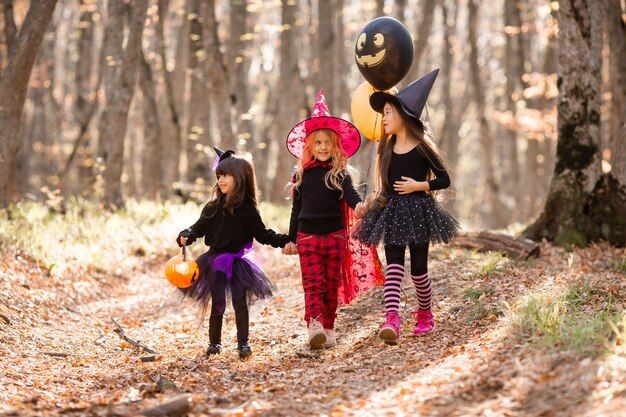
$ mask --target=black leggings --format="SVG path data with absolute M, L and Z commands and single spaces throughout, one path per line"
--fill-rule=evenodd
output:
M 239 291 L 232 293 L 232 303 L 234 312 L 237 331 L 237 339 L 238 345 L 243 345 L 248 343 L 249 333 L 249 313 L 247 301 L 247 295 L 245 290 Z M 221 337 L 223 317 L 225 310 L 225 299 L 223 294 L 217 299 L 213 298 L 212 303 L 209 321 L 209 338 L 211 344 L 221 344 Z
M 409 244 L 410 257 L 411 275 L 416 276 L 422 275 L 428 272 L 428 261 L 429 243 L 421 245 L 413 244 Z M 398 264 L 404 266 L 406 246 L 384 245 L 387 265 L 394 264 Z

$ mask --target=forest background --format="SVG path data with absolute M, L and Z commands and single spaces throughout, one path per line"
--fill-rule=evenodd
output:
M 544 203 L 556 158 L 557 2 L 544 0 L 483 2 L 434 0 L 412 1 L 226 1 L 174 0 L 115 2 L 61 0 L 54 9 L 35 60 L 22 115 L 17 156 L 8 160 L 11 178 L 7 195 L 9 201 L 44 198 L 51 193 L 88 198 L 122 207 L 127 198 L 168 199 L 176 195 L 205 201 L 212 184 L 213 146 L 249 152 L 255 162 L 263 200 L 288 204 L 285 187 L 295 160 L 285 151 L 284 140 L 291 127 L 309 115 L 318 89 L 325 89 L 332 114 L 351 120 L 351 96 L 363 80 L 354 61 L 354 47 L 359 31 L 372 19 L 386 14 L 402 21 L 414 38 L 414 62 L 399 88 L 436 68 L 442 69 L 429 100 L 429 116 L 436 140 L 448 160 L 455 191 L 444 204 L 468 227 L 498 228 L 527 223 L 538 215 Z M 618 138 L 624 103 L 620 83 L 615 82 L 618 70 L 607 44 L 602 50 L 602 142 L 601 159 L 605 168 L 619 157 L 609 145 Z M 0 23 L 0 67 L 6 69 L 16 34 L 29 9 L 28 1 L 2 1 L 4 19 Z M 351 162 L 359 170 L 361 183 L 371 182 L 376 143 L 364 137 L 361 149 Z
M 618 416 L 625 402 L 626 207 L 626 5 L 624 0 L 407 0 L 385 1 L 319 0 L 260 1 L 248 0 L 0 0 L 0 369 L 0 412 L 4 415 L 187 415 L 395 415 Z M 338 312 L 341 335 L 337 348 L 315 355 L 306 349 L 301 317 L 302 296 L 296 259 L 263 249 L 259 252 L 281 291 L 256 318 L 252 340 L 255 353 L 250 361 L 237 361 L 228 345 L 224 356 L 211 361 L 204 356 L 205 331 L 194 331 L 195 315 L 188 309 L 172 311 L 159 308 L 172 290 L 163 277 L 163 264 L 177 250 L 172 237 L 196 217 L 213 184 L 213 146 L 248 153 L 255 163 L 262 193 L 261 211 L 269 226 L 285 232 L 289 209 L 287 185 L 295 161 L 283 147 L 288 130 L 310 114 L 318 89 L 325 89 L 331 113 L 351 120 L 351 96 L 364 81 L 354 61 L 356 36 L 367 23 L 378 16 L 393 16 L 403 22 L 413 37 L 414 63 L 398 89 L 437 67 L 441 71 L 429 99 L 428 113 L 436 141 L 448 160 L 454 189 L 442 203 L 461 221 L 465 230 L 498 229 L 532 238 L 533 252 L 519 258 L 459 248 L 458 243 L 433 249 L 430 264 L 436 301 L 437 330 L 427 339 L 404 338 L 398 348 L 383 347 L 376 335 L 382 312 L 382 291 L 374 290 Z M 372 191 L 373 160 L 378 142 L 363 137 L 361 150 L 352 158 L 363 193 Z M 525 239 L 509 238 L 502 240 L 504 252 Z M 149 359 L 137 340 L 159 351 Z M 412 318 L 406 311 L 402 332 L 411 332 Z M 224 332 L 234 335 L 232 319 Z

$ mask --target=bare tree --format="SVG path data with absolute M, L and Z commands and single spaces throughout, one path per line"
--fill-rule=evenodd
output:
M 247 4 L 247 0 L 231 0 L 230 5 L 230 36 L 228 40 L 228 47 L 227 51 L 228 63 L 228 67 L 232 75 L 232 83 L 231 90 L 237 117 L 235 123 L 236 125 L 237 137 L 239 144 L 244 144 L 251 143 L 253 129 L 250 112 L 251 102 L 248 74 L 250 66 L 250 42 Z
M 16 36 L 8 40 L 12 52 L 7 65 L 0 76 L 0 127 L 0 143 L 4 144 L 0 148 L 0 207 L 6 207 L 12 199 L 8 192 L 12 166 L 11 162 L 15 157 L 19 147 L 21 121 L 20 121 L 28 87 L 31 72 L 47 28 L 56 6 L 57 0 L 33 0 L 22 25 Z
M 206 50 L 200 6 L 201 0 L 191 0 L 188 4 L 189 34 L 190 40 L 189 44 L 188 75 L 189 90 L 188 109 L 188 125 L 186 138 L 187 170 L 187 180 L 193 183 L 202 183 L 207 180 L 211 170 L 210 161 L 214 153 L 210 145 L 217 145 L 217 143 L 212 144 L 210 139 L 211 117 L 211 95 L 206 65 Z
M 140 67 L 140 79 L 139 83 L 142 93 L 143 117 L 144 132 L 143 139 L 142 178 L 141 183 L 144 195 L 148 198 L 156 199 L 160 194 L 162 187 L 161 181 L 165 179 L 162 174 L 161 165 L 163 159 L 163 147 L 161 143 L 161 130 L 158 118 L 158 110 L 157 101 L 155 95 L 155 84 L 151 66 L 142 52 Z
M 333 61 L 335 62 L 336 76 L 334 77 L 332 89 L 333 95 L 333 105 L 335 113 L 339 115 L 350 110 L 350 101 L 351 95 L 347 87 L 347 76 L 350 72 L 349 67 L 354 62 L 353 55 L 353 45 L 346 47 L 344 16 L 343 12 L 345 0 L 334 0 L 334 8 L 333 25 L 336 39 L 333 44 L 334 50 L 334 56 Z
M 604 3 L 587 0 L 560 0 L 559 6 L 558 71 L 559 75 L 558 132 L 557 160 L 547 200 L 543 212 L 536 222 L 526 229 L 525 234 L 535 240 L 545 238 L 561 246 L 585 245 L 589 242 L 604 239 L 614 244 L 622 246 L 626 244 L 626 223 L 623 218 L 626 211 L 626 184 L 610 172 L 602 175 L 601 164 L 600 112 L 604 7 Z M 626 155 L 617 155 L 619 159 Z
M 443 56 L 441 69 L 439 77 L 441 79 L 440 90 L 444 117 L 438 130 L 439 143 L 447 160 L 448 167 L 452 177 L 452 181 L 455 181 L 459 159 L 459 130 L 462 119 L 462 114 L 466 108 L 469 97 L 467 83 L 455 84 L 453 89 L 453 70 L 455 63 L 453 50 L 456 43 L 456 30 L 459 7 L 456 1 L 441 0 L 440 4 L 444 27 L 442 52 Z M 455 204 L 455 194 L 451 193 L 447 202 L 448 208 L 456 215 Z
M 0 9 L 3 13 L 4 19 L 4 37 L 6 40 L 6 53 L 7 57 L 11 55 L 15 47 L 15 42 L 17 34 L 17 29 L 14 18 L 13 7 L 13 0 L 2 0 L 0 3 L 1 8 Z M 4 63 L 4 58 L 0 63 Z
M 99 140 L 101 145 L 105 150 L 104 158 L 105 168 L 104 176 L 105 186 L 105 204 L 122 207 L 124 202 L 122 191 L 122 177 L 124 158 L 124 140 L 127 128 L 128 112 L 135 87 L 141 52 L 141 43 L 148 4 L 148 0 L 133 0 L 130 5 L 130 11 L 124 0 L 110 0 L 108 4 L 108 20 L 106 24 L 105 46 L 106 64 L 104 71 L 104 87 L 106 102 L 99 124 Z M 128 11 L 128 37 L 124 49 L 124 21 Z
M 284 151 L 284 139 L 289 131 L 299 120 L 299 111 L 304 101 L 304 89 L 298 87 L 301 83 L 300 75 L 298 67 L 294 35 L 296 6 L 292 1 L 282 0 L 282 22 L 283 30 L 281 34 L 280 63 L 280 77 L 277 88 L 282 94 L 278 98 L 278 113 L 276 119 L 274 137 L 279 148 L 275 178 L 271 192 L 271 200 L 277 202 L 285 198 L 285 184 L 289 181 L 291 172 L 290 168 L 295 162 L 290 154 Z
M 407 0 L 395 0 L 394 5 L 393 14 L 396 19 L 402 22 L 405 20 L 405 12 L 407 4 Z
M 620 0 L 607 0 L 607 23 L 608 41 L 610 52 L 609 56 L 612 92 L 612 116 L 609 143 L 612 151 L 610 161 L 612 172 L 621 184 L 626 184 L 626 141 L 626 25 L 622 17 L 626 12 L 622 8 Z
M 334 18 L 333 1 L 329 0 L 320 0 L 318 3 L 318 26 L 316 31 L 317 35 L 317 59 L 319 62 L 319 69 L 316 77 L 317 85 L 313 86 L 317 89 L 324 89 L 328 99 L 332 105 L 336 100 L 335 94 L 337 92 L 333 90 L 333 85 L 336 74 L 336 67 L 333 52 L 336 36 L 333 23 Z
M 380 17 L 385 15 L 384 7 L 385 1 L 383 0 L 376 0 L 376 17 Z
M 207 62 L 209 73 L 209 78 L 211 83 L 212 101 L 216 111 L 216 121 L 220 137 L 220 141 L 219 145 L 224 149 L 236 149 L 237 144 L 232 115 L 232 98 L 230 92 L 230 75 L 227 66 L 224 54 L 221 50 L 222 43 L 218 35 L 218 24 L 215 13 L 215 0 L 208 0 L 203 2 L 201 7 L 206 39 Z
M 524 74 L 523 68 L 524 64 L 522 57 L 518 51 L 522 48 L 520 37 L 522 26 L 518 5 L 519 0 L 504 0 L 504 30 L 506 38 L 505 53 L 505 66 L 506 76 L 505 97 L 506 111 L 510 116 L 505 132 L 505 147 L 508 152 L 504 155 L 506 162 L 503 167 L 503 174 L 504 184 L 508 185 L 506 192 L 517 201 L 522 197 L 520 183 L 520 172 L 518 151 L 518 128 L 514 122 L 516 113 L 516 97 L 521 97 L 521 81 Z M 520 220 L 519 211 L 514 214 L 516 220 Z
M 96 63 L 102 64 L 104 59 L 103 48 L 99 51 L 99 59 L 94 59 L 95 40 L 94 17 L 97 11 L 96 3 L 92 0 L 81 0 L 81 11 L 79 29 L 80 36 L 77 47 L 78 51 L 78 58 L 76 62 L 75 77 L 77 96 L 74 107 L 74 119 L 78 126 L 79 131 L 72 147 L 72 151 L 59 175 L 59 186 L 65 194 L 71 194 L 79 191 L 84 192 L 89 185 L 94 182 L 94 174 L 93 170 L 81 163 L 79 167 L 79 173 L 77 181 L 69 181 L 71 169 L 77 159 L 81 156 L 85 159 L 93 159 L 93 152 L 85 143 L 88 137 L 88 130 L 91 123 L 95 118 L 99 105 L 97 94 L 102 81 L 102 69 Z
M 415 31 L 417 35 L 414 40 L 414 57 L 412 66 L 403 84 L 408 84 L 414 80 L 418 79 L 422 75 L 420 71 L 424 70 L 420 66 L 424 53 L 428 47 L 429 37 L 431 32 L 434 19 L 434 12 L 437 1 L 435 0 L 421 0 L 421 11 L 419 14 L 420 19 Z M 427 68 L 426 71 L 427 72 L 434 68 Z
M 163 118 L 165 122 L 161 121 L 161 128 L 162 132 L 167 138 L 167 149 L 173 157 L 168 159 L 165 169 L 165 181 L 163 192 L 168 195 L 172 184 L 180 180 L 180 158 L 182 150 L 181 125 L 181 119 L 179 107 L 177 104 L 177 98 L 174 73 L 168 69 L 168 67 L 165 44 L 164 23 L 166 18 L 169 6 L 169 0 L 157 0 L 158 10 L 158 15 L 154 22 L 155 34 L 154 41 L 157 54 L 161 65 L 157 66 L 158 72 L 161 76 L 164 83 L 165 91 L 165 105 L 164 109 L 165 114 Z
M 470 44 L 470 60 L 469 58 L 471 82 L 474 94 L 474 100 L 476 104 L 480 127 L 480 140 L 483 157 L 482 164 L 485 176 L 486 186 L 484 191 L 485 201 L 484 207 L 485 211 L 485 217 L 490 227 L 498 227 L 503 225 L 502 221 L 499 217 L 503 212 L 499 198 L 499 185 L 495 176 L 494 163 L 493 140 L 487 120 L 486 111 L 486 106 L 482 79 L 478 62 L 477 27 L 478 6 L 475 0 L 469 0 L 468 28 L 469 28 L 468 36 Z

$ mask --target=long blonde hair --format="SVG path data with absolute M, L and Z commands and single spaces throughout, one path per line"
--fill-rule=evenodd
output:
M 330 152 L 331 154 L 332 167 L 325 177 L 325 184 L 328 188 L 338 190 L 343 194 L 342 184 L 346 174 L 348 159 L 341 147 L 340 137 L 333 129 L 319 129 L 312 132 L 307 136 L 302 156 L 298 162 L 295 175 L 295 180 L 293 184 L 293 189 L 297 190 L 302 183 L 303 173 L 307 166 L 315 161 L 313 151 L 317 138 L 323 135 L 330 140 L 331 148 Z

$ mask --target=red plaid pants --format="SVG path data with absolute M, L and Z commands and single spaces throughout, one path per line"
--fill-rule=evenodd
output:
M 317 235 L 298 232 L 297 241 L 305 300 L 305 319 L 308 323 L 311 318 L 318 318 L 326 329 L 333 329 L 338 302 L 338 290 L 341 280 L 342 266 L 346 252 L 347 240 L 344 230 L 342 230 L 324 235 Z

